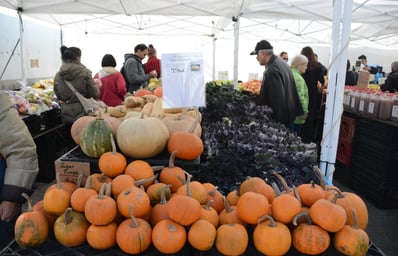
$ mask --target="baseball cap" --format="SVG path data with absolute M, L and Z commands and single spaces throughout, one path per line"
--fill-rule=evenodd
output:
M 273 49 L 273 46 L 266 40 L 263 40 L 259 41 L 256 45 L 255 50 L 250 53 L 250 55 L 256 55 L 260 50 Z

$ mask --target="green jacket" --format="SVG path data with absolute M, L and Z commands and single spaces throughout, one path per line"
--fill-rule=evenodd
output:
M 22 191 L 31 195 L 33 191 L 31 189 L 34 182 L 39 171 L 38 164 L 38 160 L 35 143 L 27 127 L 15 109 L 6 92 L 0 90 L 0 157 L 4 158 L 6 162 L 6 167 L 4 177 L 4 182 L 2 191 L 0 191 L 0 201 L 10 201 L 22 203 L 26 201 L 21 196 Z
M 301 74 L 299 72 L 297 68 L 292 68 L 293 75 L 295 80 L 297 90 L 300 101 L 305 115 L 308 114 L 308 106 L 309 102 L 308 89 L 305 81 Z M 304 124 L 306 120 L 302 118 L 302 116 L 297 116 L 294 122 L 296 124 Z

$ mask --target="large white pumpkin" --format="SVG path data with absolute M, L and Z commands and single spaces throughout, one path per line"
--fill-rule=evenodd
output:
M 127 156 L 136 159 L 143 159 L 153 157 L 162 152 L 166 147 L 169 136 L 169 131 L 165 124 L 157 118 L 151 117 L 143 117 L 139 118 L 130 118 L 126 119 L 122 122 L 117 130 L 117 143 L 121 151 Z

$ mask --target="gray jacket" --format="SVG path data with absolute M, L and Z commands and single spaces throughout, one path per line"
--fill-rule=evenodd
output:
M 85 115 L 83 107 L 78 99 L 75 95 L 66 84 L 64 80 L 70 81 L 76 90 L 84 96 L 90 98 L 99 99 L 100 92 L 98 87 L 95 86 L 91 71 L 87 69 L 84 65 L 76 63 L 63 63 L 59 70 L 55 76 L 54 81 L 54 91 L 59 100 L 60 100 L 64 103 L 61 106 L 61 111 L 62 119 L 64 123 L 72 123 L 78 118 Z
M 0 91 L 0 120 L 1 124 L 0 129 L 0 155 L 6 160 L 6 165 L 3 188 L 0 192 L 0 201 L 10 201 L 22 203 L 26 200 L 21 197 L 22 192 L 29 194 L 33 192 L 31 189 L 34 182 L 39 171 L 38 164 L 38 160 L 35 143 L 27 127 L 18 114 L 9 98 L 9 95 L 5 91 Z
M 127 81 L 126 82 L 128 85 L 128 92 L 132 93 L 137 90 L 141 87 L 143 88 L 147 87 L 149 79 L 151 78 L 151 74 L 145 74 L 144 68 L 142 62 L 142 60 L 137 56 L 133 54 L 125 54 L 124 72 L 125 72 L 126 77 L 125 77 Z

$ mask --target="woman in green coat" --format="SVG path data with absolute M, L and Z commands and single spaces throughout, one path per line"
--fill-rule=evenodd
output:
M 302 76 L 305 72 L 307 68 L 308 60 L 306 56 L 300 54 L 294 57 L 291 63 L 291 68 L 295 81 L 298 94 L 304 113 L 303 115 L 297 116 L 294 122 L 294 131 L 296 134 L 300 134 L 303 123 L 304 124 L 308 114 L 308 102 L 309 104 L 308 88 L 304 79 Z

